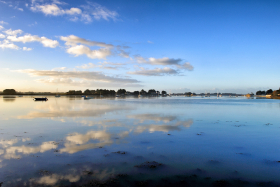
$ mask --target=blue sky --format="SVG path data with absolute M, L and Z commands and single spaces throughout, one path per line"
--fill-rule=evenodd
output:
M 279 89 L 280 49 L 280 21 L 280 1 L 136 1 L 120 0 L 112 1 L 100 0 L 96 1 L 50 0 L 25 0 L 18 1 L 0 0 L 0 89 L 13 88 L 19 91 L 60 91 L 94 89 L 115 89 L 124 88 L 131 91 L 145 89 L 167 90 L 169 92 L 228 92 L 243 93 L 254 92 L 258 90 Z

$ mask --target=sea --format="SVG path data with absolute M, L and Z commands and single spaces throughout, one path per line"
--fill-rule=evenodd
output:
M 0 96 L 0 187 L 19 186 L 280 186 L 280 100 L 262 98 L 230 97 L 186 97 L 182 96 L 164 97 L 96 97 L 86 100 L 81 96 L 61 97 L 48 96 L 48 101 L 34 101 L 33 96 L 13 97 Z

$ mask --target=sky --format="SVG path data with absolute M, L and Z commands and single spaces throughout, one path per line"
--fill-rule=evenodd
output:
M 170 93 L 196 92 L 194 93 L 217 92 L 248 93 L 260 90 L 279 89 L 280 85 L 280 62 L 280 1 L 237 0 L 233 1 L 199 0 L 169 0 L 98 0 L 94 1 L 90 0 L 0 0 L 0 90 L 9 89 L 26 92 L 26 91 L 65 92 L 69 90 L 104 89 L 117 90 L 121 88 L 129 91 L 154 89 L 160 91 L 165 90 Z

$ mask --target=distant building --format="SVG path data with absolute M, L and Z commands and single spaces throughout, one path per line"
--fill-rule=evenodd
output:
M 13 89 L 5 89 L 4 91 L 3 89 L 3 94 L 6 95 L 12 95 L 16 94 L 16 91 Z

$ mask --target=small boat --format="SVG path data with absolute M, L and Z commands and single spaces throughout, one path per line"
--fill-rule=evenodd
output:
M 85 96 L 84 99 L 85 100 L 93 99 L 93 97 L 89 97 Z
M 121 97 L 118 95 L 116 95 L 116 97 Z
M 35 98 L 32 100 L 37 101 L 47 101 L 49 100 L 45 97 L 46 98 Z
M 56 97 L 60 97 L 60 95 L 58 93 L 58 88 L 55 96 Z

